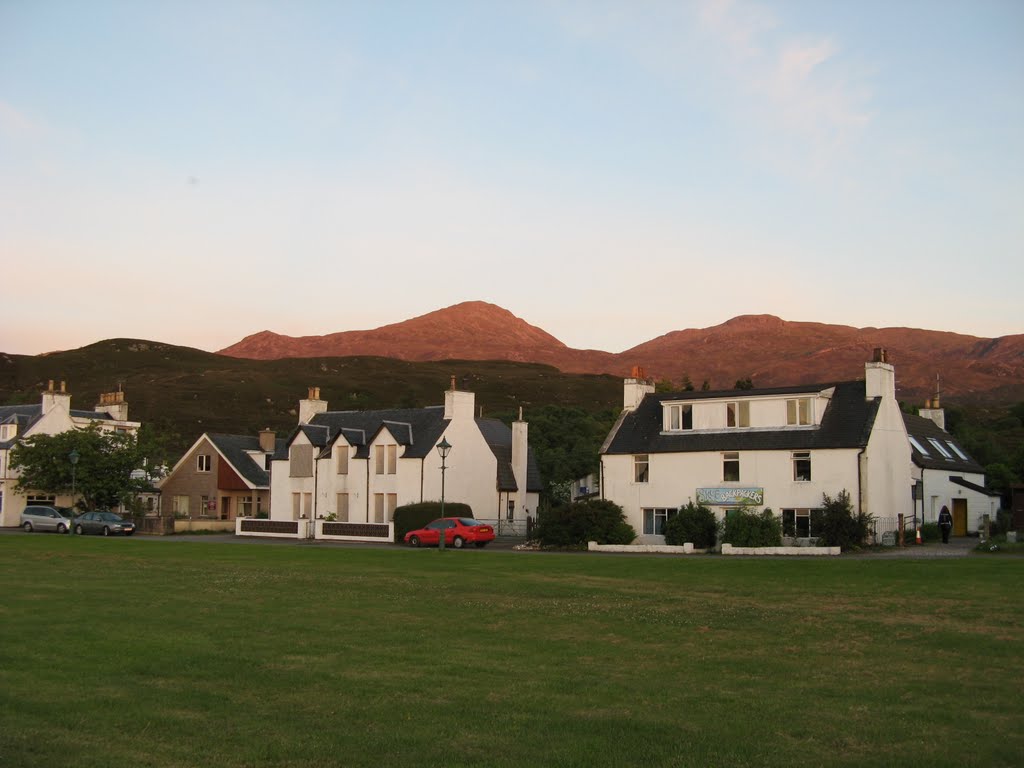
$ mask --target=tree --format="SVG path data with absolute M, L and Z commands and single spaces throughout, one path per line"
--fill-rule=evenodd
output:
M 702 384 L 701 389 L 701 391 L 710 391 L 711 388 L 710 383 L 708 379 L 705 379 Z
M 679 508 L 675 515 L 669 518 L 665 524 L 664 533 L 666 543 L 672 545 L 680 545 L 690 542 L 697 548 L 701 549 L 713 547 L 716 543 L 717 529 L 717 521 L 713 512 L 707 507 L 701 504 L 695 504 L 691 499 L 687 504 Z
M 131 473 L 144 465 L 144 453 L 135 437 L 128 433 L 103 431 L 94 423 L 85 429 L 67 431 L 54 435 L 35 435 L 16 445 L 11 451 L 10 466 L 20 472 L 16 485 L 19 491 L 53 494 L 71 494 L 73 483 L 78 508 L 101 509 L 128 503 L 135 495 L 147 487 L 146 481 L 133 478 Z M 73 451 L 79 457 L 74 466 L 70 459 Z
M 693 383 L 688 374 L 684 374 L 682 381 L 682 391 L 694 391 L 695 388 Z
M 844 489 L 834 498 L 825 493 L 822 498 L 822 509 L 811 521 L 812 533 L 816 531 L 823 546 L 838 546 L 844 549 L 856 549 L 863 545 L 870 530 L 871 517 L 863 512 L 854 512 L 849 492 Z
M 556 546 L 586 546 L 587 542 L 592 540 L 602 544 L 630 544 L 636 536 L 635 530 L 626 522 L 624 512 L 620 506 L 608 500 L 594 499 L 553 507 L 541 514 L 534 535 L 542 544 Z
M 752 390 L 754 387 L 751 376 L 744 379 L 739 379 L 735 382 L 734 389 L 739 390 Z

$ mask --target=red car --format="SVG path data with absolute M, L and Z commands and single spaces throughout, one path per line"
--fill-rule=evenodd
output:
M 462 548 L 466 543 L 474 543 L 477 547 L 482 548 L 495 538 L 493 527 L 471 518 L 441 518 L 433 521 L 423 528 L 408 532 L 403 540 L 412 547 L 427 546 L 438 546 L 440 539 L 440 531 L 444 529 L 445 543 L 446 547 Z

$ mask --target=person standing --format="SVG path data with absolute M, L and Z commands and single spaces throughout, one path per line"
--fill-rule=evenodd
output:
M 943 506 L 938 517 L 938 524 L 940 528 L 942 537 L 942 542 L 948 545 L 950 532 L 953 525 L 953 521 L 948 507 Z

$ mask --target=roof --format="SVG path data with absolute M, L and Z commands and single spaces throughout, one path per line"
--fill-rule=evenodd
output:
M 17 424 L 17 436 L 10 440 L 0 442 L 0 449 L 9 449 L 19 442 L 26 432 L 43 417 L 43 407 L 41 403 L 20 405 L 0 406 L 0 424 Z M 72 409 L 69 413 L 72 418 L 99 421 L 107 421 L 112 420 L 112 416 L 106 411 L 89 411 Z
M 634 411 L 624 413 L 617 428 L 602 452 L 608 454 L 620 454 L 758 450 L 794 450 L 860 448 L 866 447 L 878 410 L 880 398 L 867 399 L 864 380 L 775 388 L 708 392 L 680 392 L 647 394 Z M 663 403 L 681 400 L 755 398 L 759 396 L 817 393 L 835 388 L 818 427 L 738 428 L 709 431 L 699 430 L 669 433 L 663 432 Z
M 497 490 L 502 491 L 517 491 L 518 489 L 512 466 L 512 430 L 500 420 L 479 418 L 475 422 L 497 461 Z M 539 492 L 543 490 L 541 476 L 532 451 L 528 447 L 527 458 L 527 492 Z
M 909 437 L 911 438 L 912 460 L 915 465 L 924 469 L 976 473 L 984 474 L 984 468 L 967 453 L 952 436 L 928 418 L 910 414 L 903 414 L 904 423 Z
M 249 452 L 258 452 L 261 456 L 265 455 L 260 445 L 260 440 L 258 436 L 215 434 L 207 433 L 206 437 L 239 474 L 246 481 L 255 487 L 264 488 L 269 488 L 269 474 L 264 467 L 253 459 Z M 285 439 L 276 439 L 275 444 L 275 450 L 280 449 L 285 443 Z
M 999 497 L 1000 494 L 989 490 L 983 486 L 970 482 L 959 476 L 950 476 L 949 478 L 950 482 L 971 490 L 978 492 L 990 497 Z

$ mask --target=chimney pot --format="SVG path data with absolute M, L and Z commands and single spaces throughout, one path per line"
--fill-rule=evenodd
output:
M 54 380 L 48 380 L 48 391 L 53 392 L 54 390 Z
M 878 347 L 874 349 L 873 360 L 871 361 L 878 363 L 887 363 L 887 352 L 885 348 Z
M 63 379 L 60 383 L 60 392 L 62 393 L 66 393 L 66 383 Z

